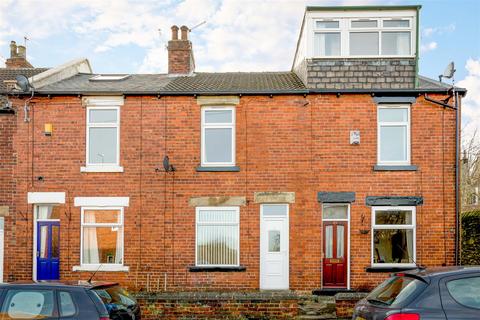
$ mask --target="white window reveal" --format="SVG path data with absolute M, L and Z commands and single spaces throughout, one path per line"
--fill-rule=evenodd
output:
M 123 168 L 120 165 L 120 105 L 123 104 L 123 99 L 106 98 L 100 99 L 95 99 L 91 98 L 88 102 L 86 110 L 86 167 L 83 167 L 81 171 L 86 172 L 122 172 Z
M 408 266 L 415 265 L 416 257 L 416 207 L 372 207 L 372 265 L 379 267 L 387 267 L 403 265 Z
M 378 119 L 378 126 L 377 130 L 378 140 L 378 165 L 410 165 L 410 107 L 403 105 L 390 105 L 388 106 L 379 106 L 377 115 Z
M 235 166 L 235 108 L 231 107 L 204 107 L 202 110 L 202 117 L 201 124 L 202 128 L 201 141 L 201 162 L 202 166 Z
M 81 262 L 82 265 L 88 265 L 98 266 L 103 265 L 112 265 L 123 266 L 123 249 L 124 245 L 123 234 L 123 207 L 100 207 L 96 208 L 83 207 L 82 212 L 81 237 L 82 235 Z
M 196 207 L 196 266 L 239 266 L 239 207 Z

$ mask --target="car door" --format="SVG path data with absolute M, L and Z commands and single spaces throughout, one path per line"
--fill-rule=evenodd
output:
M 443 309 L 448 320 L 476 320 L 480 319 L 480 274 L 476 273 L 477 274 L 470 274 L 446 277 L 440 281 L 440 291 Z
M 3 296 L 2 305 L 0 311 L 0 319 L 42 319 L 49 320 L 58 319 L 55 300 L 55 293 L 54 289 L 22 287 L 13 287 L 6 290 Z

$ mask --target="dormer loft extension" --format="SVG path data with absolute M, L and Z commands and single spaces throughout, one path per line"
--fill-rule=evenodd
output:
M 336 88 L 340 89 L 349 88 L 414 88 L 416 81 L 418 53 L 418 21 L 420 6 L 356 6 L 352 7 L 307 7 L 305 12 L 294 60 L 293 69 L 309 88 Z

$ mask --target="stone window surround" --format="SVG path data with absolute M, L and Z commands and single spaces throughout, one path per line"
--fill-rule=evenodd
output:
M 197 103 L 201 108 L 208 107 L 228 107 L 233 108 L 235 113 L 235 108 L 240 102 L 240 98 L 237 96 L 198 96 L 196 99 Z M 231 165 L 219 166 L 200 164 L 196 169 L 197 172 L 239 172 L 240 168 L 236 165 L 235 166 L 236 160 L 236 145 L 235 147 L 236 138 L 235 134 L 236 120 L 234 116 L 233 124 L 234 128 L 233 133 L 233 164 Z M 201 136 L 203 136 L 203 118 L 202 116 L 201 132 Z M 201 151 L 201 159 L 203 159 L 202 155 L 203 151 L 203 147 L 201 142 L 200 153 Z

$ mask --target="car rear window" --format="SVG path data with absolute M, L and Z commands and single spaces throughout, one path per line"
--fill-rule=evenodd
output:
M 112 287 L 98 288 L 93 289 L 102 300 L 107 307 L 112 304 L 128 307 L 135 305 L 136 301 L 126 290 L 119 286 L 110 286 Z
M 8 290 L 1 309 L 1 319 L 41 319 L 53 316 L 54 304 L 54 297 L 53 290 L 33 290 L 27 289 L 23 290 L 19 289 L 20 290 Z
M 472 277 L 468 278 L 465 278 L 453 280 L 447 282 L 447 288 L 451 296 L 459 303 L 465 306 L 473 308 L 480 309 L 480 294 L 479 296 L 480 288 L 480 277 Z
M 395 276 L 386 280 L 372 291 L 366 298 L 369 302 L 373 304 L 377 304 L 389 306 L 397 306 L 403 303 L 407 299 L 418 292 L 426 287 L 426 283 L 422 281 L 412 277 L 404 276 Z

